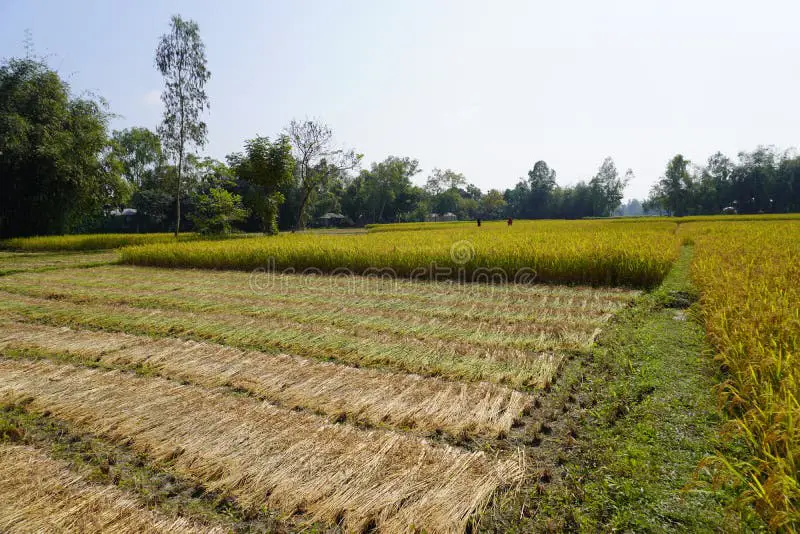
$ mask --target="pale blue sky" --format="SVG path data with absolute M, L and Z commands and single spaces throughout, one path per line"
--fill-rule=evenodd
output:
M 105 97 L 118 115 L 114 128 L 141 125 L 154 128 L 160 119 L 160 77 L 153 65 L 153 51 L 173 12 L 196 20 L 207 48 L 210 79 L 209 143 L 203 153 L 221 159 L 255 134 L 274 135 L 293 118 L 317 117 L 333 127 L 340 143 L 365 154 L 366 163 L 394 155 L 419 158 L 425 176 L 434 167 L 457 169 L 482 189 L 511 187 L 540 158 L 556 169 L 561 185 L 592 176 L 604 157 L 611 154 L 621 172 L 630 166 L 638 176 L 625 195 L 643 198 L 672 155 L 679 151 L 699 164 L 717 149 L 732 155 L 764 143 L 786 148 L 800 145 L 800 1 L 689 1 L 481 2 L 428 0 L 167 2 L 0 0 L 0 58 L 24 54 L 24 29 L 31 29 L 36 48 L 78 91 L 91 90 Z

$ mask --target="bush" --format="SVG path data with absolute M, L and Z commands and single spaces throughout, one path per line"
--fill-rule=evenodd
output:
M 221 188 L 211 188 L 207 194 L 198 195 L 196 201 L 196 211 L 189 217 L 198 232 L 202 234 L 228 234 L 232 232 L 234 223 L 243 221 L 248 215 L 248 211 L 242 205 L 242 200 L 240 196 L 229 192 Z

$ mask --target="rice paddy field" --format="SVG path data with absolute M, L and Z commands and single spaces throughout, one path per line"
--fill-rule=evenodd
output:
M 0 252 L 0 420 L 0 531 L 219 532 L 279 531 L 408 532 L 522 531 L 572 528 L 570 521 L 554 523 L 546 503 L 550 486 L 573 484 L 564 451 L 580 450 L 580 439 L 594 431 L 575 414 L 593 421 L 604 408 L 580 393 L 589 382 L 612 394 L 619 389 L 595 372 L 599 345 L 630 316 L 647 317 L 653 304 L 672 292 L 657 288 L 681 257 L 689 260 L 692 290 L 700 299 L 677 321 L 697 321 L 705 329 L 707 341 L 719 365 L 718 387 L 699 394 L 718 397 L 726 422 L 719 432 L 735 449 L 721 448 L 694 466 L 737 494 L 736 506 L 753 508 L 768 529 L 789 530 L 798 524 L 798 377 L 800 220 L 618 222 L 593 220 L 466 224 L 426 228 L 372 229 L 366 234 L 300 234 L 226 241 L 148 241 L 116 251 L 72 252 L 91 245 L 66 244 L 61 252 L 30 252 L 41 244 L 15 243 L 22 252 Z M 451 272 L 431 278 L 431 266 Z M 633 402 L 645 402 L 655 388 Z
M 726 379 L 719 386 L 718 393 L 731 418 L 729 429 L 730 437 L 743 441 L 751 455 L 737 460 L 720 459 L 735 481 L 744 486 L 743 498 L 754 505 L 775 529 L 792 529 L 800 524 L 800 350 L 800 220 L 788 222 L 729 223 L 724 225 L 700 222 L 689 226 L 686 233 L 694 243 L 696 257 L 691 272 L 701 293 L 698 313 L 706 328 L 717 358 L 726 371 Z
M 681 243 L 671 222 L 656 222 L 633 227 L 628 224 L 609 224 L 604 221 L 518 221 L 509 228 L 505 222 L 486 223 L 481 227 L 463 223 L 446 223 L 442 229 L 422 232 L 415 230 L 371 232 L 366 235 L 281 235 L 276 238 L 237 240 L 233 242 L 196 242 L 177 244 L 157 244 L 123 248 L 122 263 L 173 268 L 235 269 L 250 271 L 259 268 L 327 273 L 342 276 L 353 274 L 430 279 L 454 279 L 466 281 L 507 281 L 638 287 L 652 287 L 661 281 L 678 255 Z
M 176 239 L 174 234 L 168 233 L 138 234 L 125 233 L 127 234 L 101 234 L 42 236 L 23 238 L 12 238 L 0 242 L 0 246 L 7 249 L 30 252 L 45 251 L 76 251 L 114 249 L 126 246 L 157 243 L 174 243 L 178 241 L 188 241 L 198 239 L 198 235 L 190 233 L 183 234 Z

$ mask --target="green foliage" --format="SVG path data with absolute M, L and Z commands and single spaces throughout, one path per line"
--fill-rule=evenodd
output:
M 450 169 L 442 170 L 435 167 L 431 174 L 427 179 L 425 189 L 430 195 L 435 196 L 451 189 L 463 187 L 467 184 L 465 176 Z
M 245 152 L 228 155 L 228 162 L 245 192 L 244 198 L 246 204 L 260 219 L 261 230 L 265 233 L 275 234 L 279 231 L 277 221 L 279 209 L 285 198 L 281 190 L 292 183 L 295 165 L 295 161 L 291 154 L 292 148 L 287 136 L 281 136 L 273 143 L 266 137 L 258 136 L 245 142 Z
M 137 217 L 140 219 L 150 223 L 156 227 L 162 226 L 169 216 L 170 210 L 174 201 L 174 196 L 161 189 L 143 189 L 134 193 L 132 197 L 132 205 L 137 211 Z
M 504 197 L 507 204 L 506 215 L 521 218 L 563 218 L 572 219 L 585 217 L 610 215 L 619 207 L 625 187 L 633 176 L 629 169 L 624 178 L 620 178 L 612 158 L 605 158 L 597 173 L 589 182 L 581 181 L 571 187 L 559 187 L 556 182 L 556 173 L 543 161 L 538 161 L 528 173 L 528 180 L 521 180 L 514 189 L 506 190 Z
M 688 171 L 689 160 L 678 154 L 668 163 L 665 173 L 654 186 L 648 204 L 649 206 L 659 208 L 668 214 L 678 216 L 682 216 L 687 214 L 689 192 L 692 184 L 692 179 Z
M 479 202 L 480 210 L 480 216 L 486 219 L 498 219 L 503 217 L 507 204 L 501 192 L 495 189 L 492 189 L 482 196 Z
M 415 159 L 390 156 L 385 160 L 378 163 L 373 163 L 369 171 L 363 169 L 354 185 L 360 206 L 358 219 L 380 222 L 396 221 L 399 213 L 411 210 L 413 199 L 418 198 L 418 189 L 412 185 L 411 178 L 419 172 L 419 162 Z
M 632 172 L 629 168 L 624 178 L 620 178 L 613 160 L 608 156 L 601 165 L 597 173 L 590 183 L 592 188 L 593 210 L 592 216 L 610 216 L 620 205 L 625 187 L 634 177 Z
M 202 234 L 230 234 L 233 228 L 233 224 L 244 220 L 249 212 L 243 208 L 240 196 L 229 192 L 222 188 L 214 187 L 205 194 L 201 194 L 196 197 L 196 207 L 190 218 L 198 232 Z
M 121 174 L 130 184 L 137 188 L 141 188 L 147 181 L 151 180 L 158 167 L 163 164 L 163 154 L 160 139 L 156 134 L 147 128 L 135 127 L 119 131 L 114 131 L 112 138 L 114 145 L 114 155 L 122 165 Z
M 187 146 L 193 144 L 201 147 L 205 144 L 207 136 L 207 126 L 199 117 L 209 104 L 204 87 L 211 75 L 206 66 L 205 47 L 199 36 L 199 28 L 195 21 L 185 21 L 178 15 L 173 15 L 169 33 L 162 35 L 156 51 L 155 62 L 158 69 L 164 78 L 165 88 L 161 95 L 165 108 L 162 122 L 158 129 L 164 147 L 177 161 L 176 214 L 175 234 L 178 235 L 180 227 L 181 186 Z
M 555 170 L 549 168 L 546 162 L 542 161 L 537 161 L 532 169 L 528 173 L 528 179 L 530 192 L 527 199 L 528 208 L 533 213 L 545 213 L 550 196 L 556 185 L 556 174 Z
M 103 101 L 72 97 L 67 84 L 40 59 L 12 59 L 0 66 L 0 219 L 0 236 L 64 233 L 74 230 L 99 215 L 104 207 L 111 207 L 125 201 L 129 192 L 119 175 L 120 168 L 111 153 L 107 132 L 108 115 Z
M 678 155 L 669 162 L 665 174 L 653 187 L 645 206 L 648 210 L 678 216 L 706 214 L 735 213 L 751 214 L 800 212 L 800 159 L 789 152 L 779 154 L 773 147 L 759 147 L 751 152 L 740 152 L 737 163 L 718 152 L 711 156 L 703 168 L 692 168 L 689 161 Z
M 333 145 L 333 130 L 322 122 L 311 120 L 299 121 L 293 120 L 285 130 L 291 144 L 296 162 L 298 188 L 300 193 L 296 223 L 296 228 L 301 229 L 305 224 L 305 212 L 309 201 L 313 201 L 317 194 L 328 186 L 331 181 L 341 177 L 343 173 L 358 166 L 362 156 L 351 150 L 336 149 Z
M 246 219 L 249 213 L 242 205 L 240 196 L 221 188 L 211 188 L 205 192 L 192 195 L 192 209 L 187 218 L 192 224 L 194 229 L 202 235 L 226 235 L 233 232 L 233 225 Z

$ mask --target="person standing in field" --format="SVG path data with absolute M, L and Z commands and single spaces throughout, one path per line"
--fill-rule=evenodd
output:
M 481 219 L 479 218 L 477 218 L 477 226 L 480 227 L 481 227 Z
M 513 222 L 513 220 L 510 216 L 507 221 L 507 224 L 509 227 L 512 226 Z

